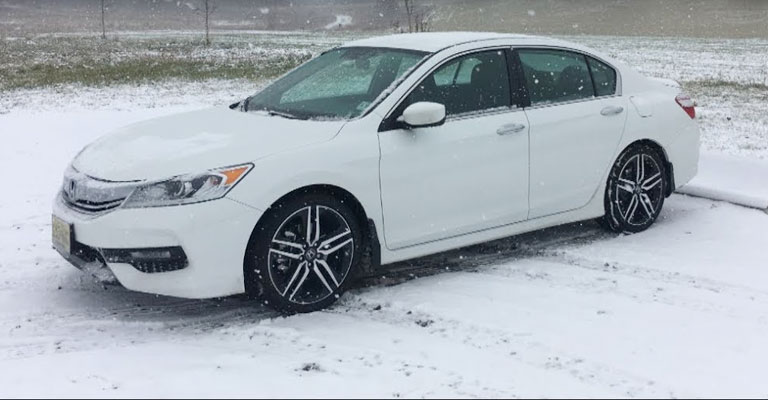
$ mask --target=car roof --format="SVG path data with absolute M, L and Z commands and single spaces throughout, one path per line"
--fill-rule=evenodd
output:
M 443 49 L 465 43 L 477 41 L 497 39 L 523 39 L 532 38 L 531 36 L 516 34 L 507 34 L 487 32 L 429 32 L 427 33 L 416 33 L 398 34 L 374 37 L 353 41 L 345 44 L 341 47 L 376 47 L 393 48 L 423 51 L 433 53 Z

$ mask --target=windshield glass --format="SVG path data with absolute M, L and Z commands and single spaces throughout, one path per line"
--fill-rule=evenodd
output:
M 327 52 L 301 66 L 246 100 L 244 106 L 245 111 L 263 111 L 289 118 L 298 118 L 302 119 L 315 118 L 347 119 L 359 116 L 394 82 L 425 57 L 427 53 L 407 50 L 380 48 L 339 48 Z

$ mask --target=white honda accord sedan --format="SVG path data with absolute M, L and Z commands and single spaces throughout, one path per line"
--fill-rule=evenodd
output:
M 666 197 L 696 174 L 700 141 L 693 102 L 674 81 L 647 78 L 598 51 L 568 42 L 539 37 L 486 33 L 427 33 L 386 36 L 356 41 L 328 51 L 284 75 L 266 88 L 237 104 L 157 118 L 122 128 L 85 147 L 67 168 L 61 192 L 53 204 L 53 246 L 75 266 L 105 268 L 127 289 L 178 297 L 206 298 L 248 293 L 285 312 L 308 312 L 329 306 L 361 275 L 375 273 L 386 264 L 560 224 L 598 218 L 606 228 L 618 232 L 640 232 L 656 221 Z

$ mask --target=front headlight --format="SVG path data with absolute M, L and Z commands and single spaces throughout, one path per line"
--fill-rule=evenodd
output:
M 203 173 L 182 175 L 164 181 L 156 182 L 137 187 L 125 201 L 122 207 L 129 208 L 158 207 L 188 204 L 214 200 L 224 197 L 252 168 L 252 163 L 208 171 Z

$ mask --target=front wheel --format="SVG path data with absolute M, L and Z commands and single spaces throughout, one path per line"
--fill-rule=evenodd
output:
M 316 311 L 327 307 L 337 300 L 353 280 L 361 259 L 362 235 L 355 215 L 348 206 L 331 196 L 320 193 L 311 193 L 284 202 L 272 207 L 252 236 L 246 260 L 246 278 L 252 287 L 261 287 L 261 296 L 267 305 L 282 312 L 301 313 Z
M 606 213 L 602 221 L 603 225 L 613 231 L 620 232 L 637 233 L 648 229 L 658 217 L 663 206 L 668 183 L 666 167 L 662 155 L 653 147 L 643 144 L 632 145 L 622 153 L 612 168 L 607 184 L 605 196 L 605 205 Z

